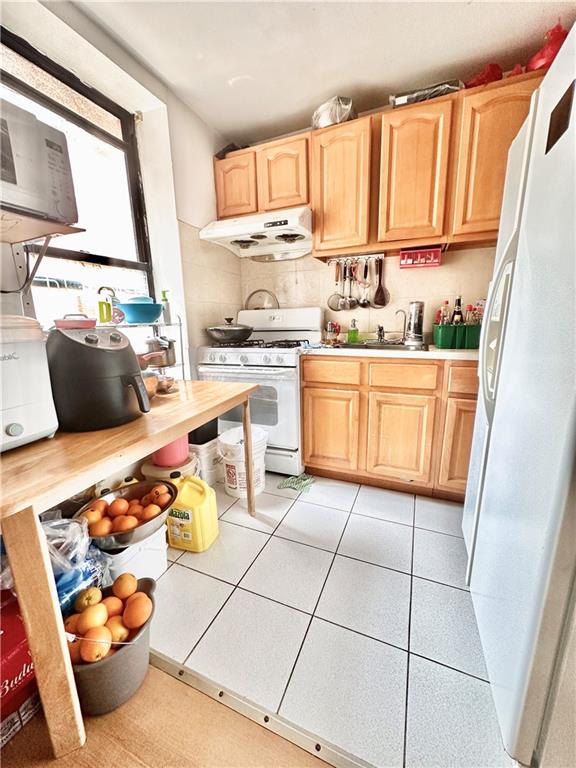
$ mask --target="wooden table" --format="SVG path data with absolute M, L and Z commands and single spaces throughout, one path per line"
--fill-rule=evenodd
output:
M 59 757 L 83 745 L 86 738 L 46 542 L 38 517 L 40 513 L 147 455 L 236 406 L 242 405 L 249 514 L 255 515 L 249 397 L 257 389 L 256 385 L 216 382 L 178 382 L 179 391 L 171 395 L 159 396 L 152 401 L 149 413 L 125 425 L 105 430 L 80 433 L 58 433 L 52 440 L 44 439 L 3 454 L 0 462 L 1 478 L 0 517 L 3 537 L 11 568 L 34 665 L 39 690 L 55 756 Z

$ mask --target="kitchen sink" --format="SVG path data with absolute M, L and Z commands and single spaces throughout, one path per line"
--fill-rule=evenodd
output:
M 371 350 L 381 350 L 390 351 L 394 350 L 399 351 L 428 351 L 428 345 L 424 344 L 419 347 L 410 346 L 402 343 L 380 342 L 369 340 L 365 342 L 351 343 L 342 343 L 338 345 L 338 348 Z

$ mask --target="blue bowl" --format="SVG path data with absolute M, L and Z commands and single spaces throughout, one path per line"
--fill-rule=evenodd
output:
M 124 314 L 127 323 L 151 323 L 157 321 L 162 312 L 162 303 L 119 303 L 117 306 Z

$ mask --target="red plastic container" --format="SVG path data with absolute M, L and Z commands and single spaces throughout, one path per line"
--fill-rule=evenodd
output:
M 188 434 L 186 434 L 153 453 L 152 458 L 153 463 L 162 467 L 177 467 L 189 462 Z

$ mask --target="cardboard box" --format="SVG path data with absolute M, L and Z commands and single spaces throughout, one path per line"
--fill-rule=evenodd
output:
M 41 708 L 34 674 L 33 665 L 17 600 L 10 591 L 1 591 L 0 597 L 0 748 L 4 746 L 33 716 Z

